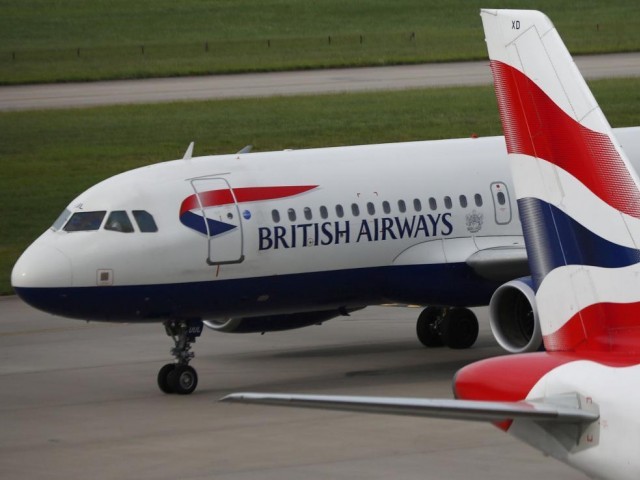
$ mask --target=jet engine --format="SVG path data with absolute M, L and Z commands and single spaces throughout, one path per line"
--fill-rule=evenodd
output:
M 356 308 L 348 309 L 342 308 L 336 310 L 282 314 L 278 314 L 254 317 L 225 318 L 212 320 L 203 320 L 204 325 L 213 330 L 229 333 L 243 333 L 268 332 L 290 330 L 309 326 L 321 323 L 341 315 L 347 315 L 351 312 L 360 309 Z
M 542 335 L 536 306 L 535 295 L 530 276 L 508 282 L 501 286 L 494 292 L 489 305 L 490 324 L 493 335 L 502 348 L 511 353 L 520 353 L 540 350 L 542 346 Z

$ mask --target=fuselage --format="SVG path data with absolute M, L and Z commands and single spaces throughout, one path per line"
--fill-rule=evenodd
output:
M 522 441 L 584 472 L 592 478 L 613 479 L 635 479 L 640 468 L 640 462 L 636 453 L 640 445 L 637 398 L 634 389 L 640 379 L 640 369 L 637 354 L 605 353 L 546 352 L 493 358 L 471 364 L 457 373 L 455 381 L 456 396 L 461 399 L 494 400 L 509 402 L 529 401 L 560 405 L 577 392 L 582 396 L 583 408 L 594 409 L 599 415 L 599 421 L 586 428 L 566 424 L 561 426 L 521 419 L 501 423 L 499 426 Z
M 154 321 L 169 318 L 223 318 L 361 307 L 386 302 L 472 306 L 486 304 L 499 282 L 479 276 L 465 261 L 477 251 L 506 246 L 524 248 L 506 160 L 503 137 L 491 137 L 201 157 L 165 162 L 123 173 L 97 184 L 74 199 L 57 222 L 27 249 L 14 268 L 11 281 L 18 294 L 32 305 L 53 313 L 77 318 L 116 321 Z M 617 131 L 631 158 L 640 158 L 640 146 L 635 147 L 638 128 Z

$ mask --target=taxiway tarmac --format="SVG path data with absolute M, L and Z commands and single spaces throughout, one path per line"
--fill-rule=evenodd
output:
M 450 381 L 453 373 L 467 362 L 501 353 L 487 329 L 486 310 L 480 308 L 481 336 L 475 348 L 465 351 L 421 348 L 414 334 L 416 308 L 372 307 L 321 326 L 267 335 L 237 335 L 206 331 L 195 345 L 196 357 L 193 363 L 201 377 L 198 389 L 192 396 L 162 395 L 154 384 L 158 368 L 169 360 L 169 339 L 159 324 L 137 325 L 90 324 L 54 317 L 32 310 L 14 297 L 0 298 L 0 426 L 0 477 L 4 479 L 221 479 L 226 480 L 287 479 L 499 479 L 538 480 L 542 478 L 585 480 L 584 476 L 520 443 L 487 424 L 221 403 L 217 399 L 233 391 L 257 391 L 451 397 Z
M 100 82 L 10 86 L 0 87 L 0 111 L 60 108 L 73 108 L 117 104 L 147 103 L 230 98 L 275 96 L 379 90 L 490 84 L 492 80 L 488 60 L 472 62 L 459 62 L 379 67 L 335 69 L 189 77 Z M 640 76 L 640 52 L 578 56 L 574 59 L 586 79 Z

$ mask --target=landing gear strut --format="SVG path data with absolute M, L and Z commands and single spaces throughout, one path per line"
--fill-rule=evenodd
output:
M 165 365 L 160 369 L 157 379 L 158 385 L 161 391 L 168 394 L 175 393 L 184 395 L 190 394 L 195 390 L 198 380 L 197 374 L 194 368 L 187 364 L 194 358 L 195 354 L 190 351 L 191 345 L 202 332 L 203 328 L 203 322 L 199 319 L 188 319 L 186 320 L 169 320 L 164 323 L 166 333 L 174 340 L 174 346 L 171 350 L 171 354 L 176 358 L 176 363 L 170 363 Z
M 465 349 L 471 347 L 477 339 L 479 328 L 476 316 L 472 311 L 466 308 L 430 307 L 426 307 L 420 315 L 417 321 L 416 330 L 418 338 L 423 345 L 431 348 L 445 345 L 453 349 Z

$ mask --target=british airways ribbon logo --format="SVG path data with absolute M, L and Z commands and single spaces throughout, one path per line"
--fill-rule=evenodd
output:
M 518 203 L 532 275 L 536 289 L 536 298 L 545 347 L 552 351 L 590 350 L 612 352 L 638 345 L 640 334 L 637 319 L 640 314 L 640 294 L 636 285 L 640 268 L 640 251 L 638 237 L 640 230 L 640 190 L 630 168 L 609 136 L 606 120 L 581 123 L 573 111 L 566 111 L 544 90 L 517 68 L 493 59 L 491 63 L 507 148 L 510 154 L 516 188 L 520 188 Z M 568 290 L 573 294 L 557 295 Z
M 209 218 L 203 215 L 203 210 L 213 207 L 259 201 L 280 199 L 295 196 L 317 188 L 317 185 L 306 185 L 302 186 L 276 186 L 254 187 L 243 187 L 231 189 L 227 188 L 206 191 L 191 195 L 184 199 L 180 207 L 179 218 L 182 224 L 204 235 L 214 237 L 228 232 L 237 228 L 237 224 Z M 247 220 L 251 217 L 251 213 L 246 209 L 242 216 Z

